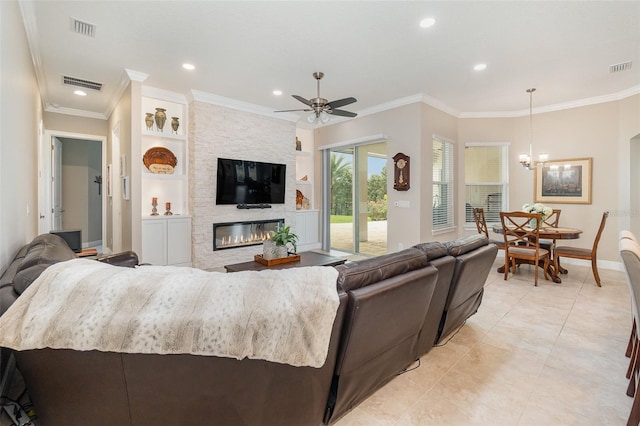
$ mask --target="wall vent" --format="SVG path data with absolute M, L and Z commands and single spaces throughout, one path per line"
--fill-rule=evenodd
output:
M 627 61 L 629 62 L 625 62 L 617 64 L 611 65 L 609 68 L 610 73 L 614 73 L 624 71 L 631 69 L 632 65 L 632 61 Z
M 65 85 L 100 91 L 103 85 L 102 83 L 94 82 L 73 77 L 63 76 L 63 84 Z
M 71 31 L 78 34 L 91 37 L 95 37 L 95 33 L 96 25 L 92 24 L 78 20 L 78 19 L 72 17 L 70 18 L 71 24 Z

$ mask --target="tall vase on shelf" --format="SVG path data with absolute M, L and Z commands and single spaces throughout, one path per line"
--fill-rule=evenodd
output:
M 178 132 L 179 125 L 180 125 L 178 117 L 172 117 L 171 123 L 171 127 L 172 127 L 174 133 L 177 134 Z
M 155 122 L 158 129 L 158 130 L 162 131 L 165 123 L 166 121 L 166 109 L 162 108 L 156 108 L 155 118 Z
M 152 130 L 152 129 L 154 122 L 154 114 L 152 113 L 146 113 L 145 119 L 145 123 L 147 128 L 147 130 Z

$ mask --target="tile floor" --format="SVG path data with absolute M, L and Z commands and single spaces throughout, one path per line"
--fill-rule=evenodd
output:
M 628 362 L 624 354 L 631 323 L 629 294 L 623 271 L 600 270 L 603 288 L 596 288 L 589 266 L 566 265 L 570 272 L 560 285 L 542 279 L 537 287 L 533 287 L 533 269 L 524 265 L 507 282 L 495 270 L 501 261 L 497 260 L 486 282 L 484 299 L 478 312 L 443 346 L 434 348 L 422 358 L 420 367 L 397 377 L 337 422 L 335 426 L 430 425 L 625 425 L 632 401 L 625 393 L 627 382 L 624 376 Z M 0 425 L 10 424 L 3 412 L 0 416 Z
M 517 274 L 506 281 L 493 268 L 486 282 L 484 299 L 479 309 L 446 345 L 434 348 L 422 358 L 420 367 L 396 378 L 337 422 L 336 426 L 426 425 L 624 425 L 633 401 L 625 394 L 627 383 L 625 376 L 628 360 L 624 355 L 631 325 L 630 300 L 624 272 L 600 270 L 603 288 L 596 287 L 590 267 L 568 264 L 569 274 L 562 276 L 562 284 L 541 280 L 538 287 L 533 287 L 533 268 L 521 266 Z

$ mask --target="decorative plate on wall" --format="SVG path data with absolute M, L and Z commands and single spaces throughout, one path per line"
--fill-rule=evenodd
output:
M 177 161 L 176 157 L 169 149 L 162 147 L 153 147 L 146 151 L 143 157 L 143 163 L 151 173 L 160 174 L 173 174 L 175 166 L 177 165 Z

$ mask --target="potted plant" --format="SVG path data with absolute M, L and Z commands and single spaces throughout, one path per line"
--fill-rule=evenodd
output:
M 283 224 L 279 224 L 276 231 L 271 231 L 269 240 L 265 241 L 263 244 L 263 255 L 265 259 L 272 259 L 286 257 L 290 253 L 296 253 L 298 236 L 290 230 L 290 226 L 284 226 Z

